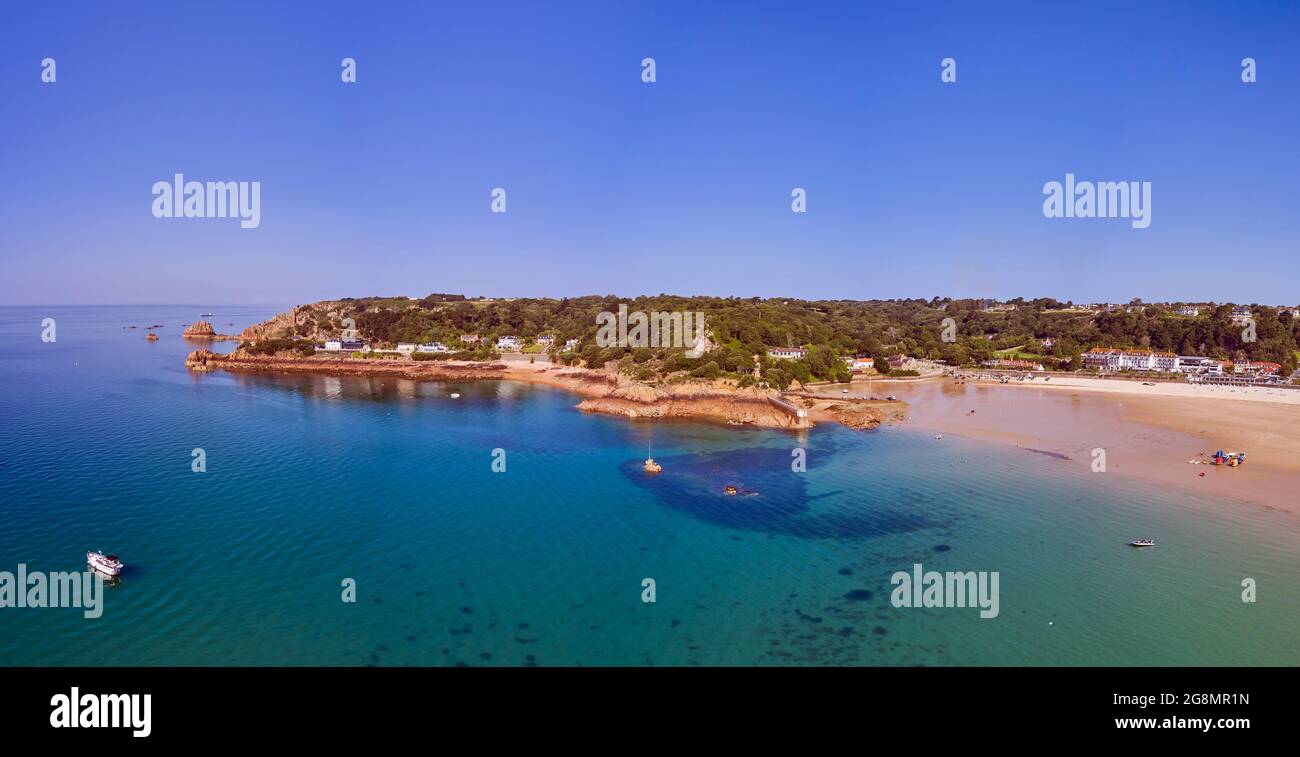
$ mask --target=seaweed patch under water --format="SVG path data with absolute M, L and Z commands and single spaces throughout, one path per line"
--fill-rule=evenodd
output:
M 871 489 L 809 494 L 806 475 L 791 473 L 788 448 L 758 447 L 753 448 L 661 458 L 665 472 L 650 478 L 643 473 L 640 460 L 628 460 L 620 469 L 630 481 L 654 495 L 661 504 L 702 521 L 733 530 L 754 531 L 813 539 L 859 538 L 911 532 L 937 525 L 920 513 L 925 497 L 917 492 L 902 492 L 902 499 L 882 497 Z M 725 495 L 724 487 L 738 481 L 763 496 L 740 498 Z M 808 458 L 826 460 L 834 452 L 831 444 Z

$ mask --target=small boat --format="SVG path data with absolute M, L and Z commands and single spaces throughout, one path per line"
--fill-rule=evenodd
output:
M 105 555 L 100 551 L 87 551 L 87 557 L 88 565 L 96 570 L 111 576 L 116 576 L 120 574 L 124 566 L 120 560 L 114 555 Z
M 738 494 L 738 487 L 731 485 L 729 485 L 724 488 L 724 493 L 729 496 L 734 496 Z
M 662 470 L 662 466 L 655 461 L 650 454 L 650 446 L 648 442 L 647 449 L 647 458 L 644 463 L 644 471 L 647 473 L 660 473 Z
M 215 314 L 211 313 L 204 313 L 200 314 L 200 317 L 211 317 Z
M 1143 538 L 1141 539 L 1137 539 L 1129 542 L 1129 546 L 1134 547 L 1153 547 L 1155 544 L 1154 540 L 1150 538 Z
M 454 399 L 458 399 L 461 395 L 458 393 L 450 393 L 450 398 Z
M 148 333 L 146 339 L 149 341 L 156 341 L 159 339 L 158 335 L 152 333 Z
M 942 434 L 940 434 L 933 437 L 937 440 L 942 440 L 943 438 Z

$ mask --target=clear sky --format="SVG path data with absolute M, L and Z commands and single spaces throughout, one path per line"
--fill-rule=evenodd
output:
M 843 298 L 1052 296 L 1079 301 L 1208 300 L 1296 304 L 1300 299 L 1300 208 L 1300 2 L 881 3 L 763 2 L 538 2 L 527 3 L 103 2 L 9 4 L 0 15 L 0 304 L 289 303 L 335 297 L 450 292 L 504 296 L 659 293 Z M 261 181 L 261 226 L 243 230 L 235 220 L 153 218 L 151 186 L 178 172 L 191 179 Z M 1042 214 L 1043 185 L 1072 172 L 1081 179 L 1152 182 L 1152 224 L 1141 230 L 1120 219 L 1048 219 Z M 507 213 L 489 212 L 493 187 L 507 189 Z M 792 188 L 807 189 L 808 213 L 791 213 Z M 1258 82 L 1242 84 L 1241 59 L 1258 60 Z M 357 59 L 357 83 L 339 81 L 343 57 Z M 940 82 L 940 60 L 957 60 L 957 83 Z M 657 82 L 641 82 L 641 60 L 655 57 Z M 40 81 L 45 57 L 56 59 L 57 83 Z

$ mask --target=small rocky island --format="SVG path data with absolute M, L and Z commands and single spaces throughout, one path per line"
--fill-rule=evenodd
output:
M 182 333 L 182 338 L 193 340 L 236 341 L 244 339 L 241 335 L 225 335 L 217 333 L 211 323 L 207 321 L 199 321 L 187 326 Z

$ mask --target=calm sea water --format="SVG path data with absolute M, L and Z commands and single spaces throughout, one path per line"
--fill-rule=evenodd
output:
M 280 309 L 192 307 L 0 308 L 0 570 L 80 570 L 87 548 L 117 553 L 129 566 L 119 586 L 107 589 L 103 617 L 90 621 L 77 609 L 0 608 L 0 665 L 681 665 L 1296 664 L 1300 657 L 1300 520 L 1284 513 L 1163 491 L 1033 453 L 895 428 L 866 433 L 822 427 L 803 435 L 687 423 L 642 423 L 579 413 L 572 394 L 514 383 L 449 384 L 317 377 L 261 377 L 187 373 L 180 325 L 211 309 L 219 331 L 235 331 Z M 981 620 L 976 609 L 898 609 L 890 605 L 890 575 L 918 563 L 935 570 L 999 571 L 1000 616 Z M 648 442 L 666 470 L 656 478 L 640 473 Z M 792 448 L 807 449 L 807 473 L 790 472 Z M 1258 603 L 1241 602 L 1241 580 L 1257 580 Z M 57 342 L 41 342 L 41 319 L 56 318 Z M 206 450 L 207 473 L 191 472 L 191 449 Z M 1149 534 L 1160 546 L 1137 552 L 1124 543 Z M 357 603 L 341 601 L 343 579 L 357 581 Z M 657 602 L 642 603 L 642 579 L 656 581 Z M 505 450 L 506 472 L 492 472 L 494 449 Z M 138 327 L 164 323 L 154 344 Z M 727 483 L 754 495 L 726 498 Z

